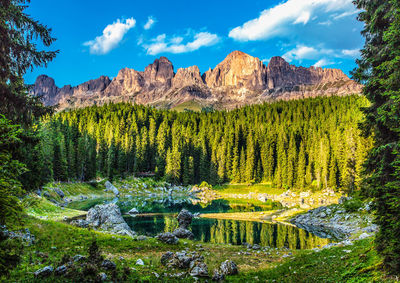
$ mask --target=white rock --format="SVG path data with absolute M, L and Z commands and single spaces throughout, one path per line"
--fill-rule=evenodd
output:
M 119 191 L 118 190 L 111 182 L 107 181 L 106 180 L 105 186 L 107 191 L 113 192 L 115 195 L 119 195 Z
M 360 240 L 370 237 L 371 237 L 371 235 L 367 233 L 365 233 L 361 234 L 358 238 Z

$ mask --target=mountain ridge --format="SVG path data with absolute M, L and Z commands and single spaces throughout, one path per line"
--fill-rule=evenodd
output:
M 211 68 L 202 74 L 197 66 L 176 69 L 176 74 L 172 63 L 168 58 L 162 56 L 146 67 L 143 72 L 128 68 L 121 69 L 116 77 L 112 79 L 106 76 L 102 76 L 75 86 L 67 85 L 60 88 L 56 85 L 54 79 L 45 75 L 38 76 L 31 90 L 32 95 L 41 96 L 45 105 L 58 105 L 59 109 L 82 107 L 96 104 L 100 105 L 109 102 L 130 102 L 140 104 L 148 104 L 158 107 L 171 108 L 188 101 L 197 101 L 203 105 L 224 109 L 230 109 L 250 104 L 254 104 L 281 99 L 286 100 L 322 96 L 357 94 L 361 92 L 361 85 L 351 80 L 339 69 L 323 69 L 319 67 L 299 67 L 291 65 L 279 56 L 272 57 L 267 65 L 257 58 L 240 51 L 233 51 L 221 62 L 212 69 Z

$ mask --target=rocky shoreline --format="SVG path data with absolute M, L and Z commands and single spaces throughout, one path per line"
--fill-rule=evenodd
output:
M 379 228 L 373 223 L 373 216 L 371 213 L 369 204 L 363 204 L 361 207 L 354 211 L 346 210 L 345 200 L 342 199 L 341 204 L 327 206 L 323 206 L 310 210 L 304 214 L 298 215 L 291 219 L 290 222 L 298 227 L 310 232 L 320 237 L 329 238 L 341 241 L 350 241 L 370 237 L 374 235 Z

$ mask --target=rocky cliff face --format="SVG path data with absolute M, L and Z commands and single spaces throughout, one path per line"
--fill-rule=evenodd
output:
M 221 87 L 226 87 L 245 88 L 251 90 L 257 90 L 264 89 L 265 87 L 266 69 L 264 64 L 257 58 L 251 56 L 240 51 L 235 51 L 230 54 L 219 64 L 212 70 L 207 71 L 203 76 L 205 82 L 210 88 Z
M 184 102 L 194 100 L 201 105 L 227 109 L 249 104 L 260 103 L 280 99 L 295 99 L 308 97 L 338 95 L 356 94 L 361 92 L 361 86 L 348 78 L 340 69 L 307 68 L 291 65 L 280 57 L 272 57 L 267 67 L 261 60 L 239 51 L 234 51 L 213 69 L 208 70 L 202 76 L 197 66 L 178 69 L 176 73 L 171 62 L 165 57 L 161 57 L 146 67 L 143 72 L 127 68 L 122 69 L 112 81 L 105 76 L 86 82 L 75 87 L 69 85 L 59 88 L 55 85 L 54 80 L 46 75 L 42 75 L 38 77 L 32 89 L 32 94 L 42 96 L 43 102 L 47 105 L 59 104 L 59 109 L 87 106 L 94 104 L 125 101 L 170 108 L 178 105 Z

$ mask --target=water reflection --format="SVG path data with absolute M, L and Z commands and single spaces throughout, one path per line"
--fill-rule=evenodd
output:
M 306 231 L 293 226 L 280 223 L 264 223 L 251 221 L 223 220 L 200 218 L 194 219 L 191 228 L 196 240 L 205 242 L 230 244 L 239 245 L 245 242 L 247 243 L 280 248 L 286 247 L 290 249 L 310 249 L 318 246 L 322 246 L 331 242 L 331 240 L 318 237 Z M 167 216 L 156 216 L 149 216 L 127 217 L 126 221 L 137 233 L 153 236 L 161 232 L 171 232 L 177 228 L 177 222 L 173 215 Z
M 138 196 L 134 198 L 124 198 L 104 199 L 106 198 L 90 199 L 71 203 L 68 207 L 83 210 L 88 210 L 97 204 L 110 203 L 116 203 L 120 208 L 123 215 L 133 208 L 135 208 L 141 213 L 177 213 L 182 209 L 186 209 L 194 213 L 198 212 L 203 213 L 238 212 L 266 211 L 278 209 L 282 207 L 279 202 L 271 202 L 271 201 L 261 204 L 254 204 L 250 202 L 239 203 L 231 200 L 220 199 L 212 201 L 208 203 L 198 203 L 194 202 L 189 198 L 181 198 L 177 199 L 167 198 L 157 198 L 149 199 L 145 197 Z

